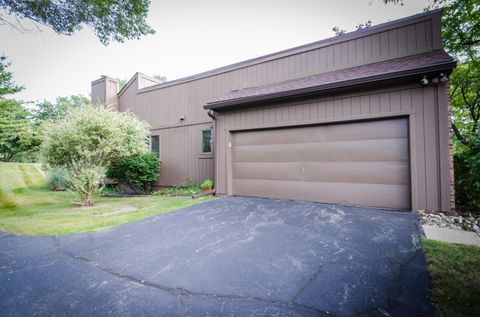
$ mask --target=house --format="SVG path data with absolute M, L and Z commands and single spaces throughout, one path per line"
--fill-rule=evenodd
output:
M 295 199 L 400 209 L 422 209 L 450 211 L 454 203 L 450 110 L 448 77 L 456 63 L 442 48 L 441 33 L 441 10 L 436 10 L 375 26 L 168 82 L 160 83 L 154 78 L 138 73 L 117 93 L 117 81 L 105 76 L 92 83 L 92 101 L 97 103 L 114 105 L 120 111 L 131 111 L 151 125 L 152 147 L 162 162 L 162 170 L 157 185 L 164 186 L 178 185 L 188 180 L 202 181 L 213 177 L 218 194 Z

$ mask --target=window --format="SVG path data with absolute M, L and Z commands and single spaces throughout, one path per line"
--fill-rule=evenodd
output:
M 202 153 L 206 154 L 208 153 L 212 153 L 211 134 L 211 130 L 203 130 L 202 133 Z
M 159 136 L 157 135 L 153 136 L 151 136 L 151 150 L 160 160 L 160 151 Z

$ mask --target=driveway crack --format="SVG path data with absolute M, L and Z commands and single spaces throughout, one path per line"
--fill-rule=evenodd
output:
M 184 309 L 185 316 L 189 316 L 188 310 L 181 296 L 192 296 L 212 298 L 218 300 L 244 300 L 257 301 L 272 305 L 279 306 L 295 310 L 300 310 L 307 313 L 314 314 L 318 316 L 332 316 L 329 312 L 323 311 L 315 308 L 294 303 L 271 300 L 253 296 L 249 296 L 228 294 L 218 294 L 206 292 L 196 292 L 180 287 L 172 287 L 149 281 L 140 279 L 132 275 L 116 272 L 109 268 L 105 267 L 100 263 L 83 256 L 76 255 L 64 249 L 57 236 L 51 238 L 53 238 L 54 245 L 59 252 L 73 259 L 84 262 L 93 267 L 113 276 L 144 286 L 150 287 L 168 292 L 178 299 Z
M 309 279 L 300 289 L 290 300 L 290 301 L 293 305 L 297 305 L 296 300 L 311 283 L 315 280 L 317 276 L 321 273 L 323 266 L 324 265 L 320 264 L 318 269 Z
M 177 295 L 177 299 L 181 306 L 182 306 L 184 314 L 185 317 L 189 317 L 192 315 L 190 315 L 188 310 L 184 302 L 183 301 L 183 300 L 181 295 Z

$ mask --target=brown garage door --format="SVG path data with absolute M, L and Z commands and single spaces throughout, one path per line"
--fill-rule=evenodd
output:
M 233 133 L 232 152 L 232 178 L 233 194 L 238 195 L 292 199 L 405 209 L 410 209 L 410 183 L 408 139 L 408 120 L 403 118 L 397 119 L 317 126 L 239 132 Z

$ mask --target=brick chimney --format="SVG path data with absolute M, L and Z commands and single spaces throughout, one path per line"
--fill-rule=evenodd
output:
M 118 91 L 118 85 L 117 80 L 104 75 L 102 75 L 100 79 L 96 80 L 91 83 L 91 98 L 92 104 L 97 105 L 105 105 L 110 106 L 117 110 L 118 110 L 118 99 L 117 95 Z

